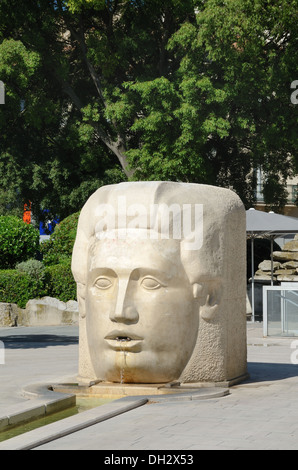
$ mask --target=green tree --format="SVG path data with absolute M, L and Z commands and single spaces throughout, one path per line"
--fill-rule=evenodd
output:
M 298 29 L 297 24 L 296 2 L 253 0 L 230 0 L 226 3 L 219 0 L 209 0 L 197 5 L 196 21 L 185 21 L 169 39 L 167 49 L 174 54 L 180 66 L 172 75 L 151 81 L 127 83 L 126 87 L 132 95 L 138 108 L 134 109 L 135 119 L 132 128 L 139 133 L 138 147 L 129 149 L 127 153 L 136 169 L 135 177 L 152 179 L 158 177 L 208 183 L 234 188 L 248 207 L 253 203 L 256 184 L 256 169 L 261 168 L 263 172 L 265 202 L 270 205 L 281 206 L 287 201 L 286 180 L 297 172 L 297 139 L 294 131 L 297 121 L 297 110 L 290 100 L 290 83 L 296 75 Z M 126 94 L 122 102 L 128 99 Z
M 266 203 L 281 206 L 286 202 L 286 179 L 297 171 L 297 140 L 294 129 L 297 122 L 297 110 L 290 100 L 290 85 L 297 73 L 297 40 L 298 36 L 297 5 L 295 1 L 233 0 L 222 2 L 218 0 L 209 0 L 197 19 L 197 49 L 201 48 L 208 53 L 206 65 L 204 69 L 204 77 L 208 77 L 210 88 L 205 91 L 206 100 L 213 102 L 215 108 L 214 117 L 224 120 L 225 135 L 219 136 L 212 134 L 208 145 L 210 158 L 217 177 L 213 179 L 220 185 L 231 185 L 241 196 L 249 205 L 255 183 L 255 176 L 253 169 L 262 168 L 264 176 L 264 194 Z M 186 64 L 184 79 L 191 73 L 194 67 Z
M 31 200 L 35 209 L 46 208 L 62 218 L 78 210 L 86 199 L 97 186 L 127 179 L 165 179 L 208 183 L 232 187 L 248 206 L 253 200 L 256 181 L 254 169 L 262 167 L 265 177 L 266 202 L 281 205 L 285 202 L 285 180 L 296 170 L 297 140 L 294 135 L 298 109 L 290 102 L 290 84 L 295 78 L 297 58 L 297 29 L 296 2 L 255 0 L 162 0 L 32 0 L 25 8 L 16 0 L 2 0 L 0 4 L 0 79 L 6 84 L 7 104 L 0 109 L 0 189 L 9 187 L 11 175 L 15 172 L 12 188 L 18 197 Z
M 54 1 L 33 2 L 23 11 L 18 2 L 4 2 L 0 3 L 0 78 L 5 83 L 6 103 L 0 110 L 0 188 L 3 195 L 2 214 L 18 203 L 21 209 L 24 203 L 31 200 L 36 219 L 43 219 L 43 208 L 50 210 L 44 216 L 51 218 L 55 215 L 62 219 L 79 208 L 93 191 L 103 184 L 120 181 L 125 179 L 116 159 L 96 137 L 65 91 L 66 85 L 61 84 L 64 75 L 71 79 L 71 57 L 62 36 L 64 30 L 59 23 L 61 18 Z M 83 70 L 76 86 L 88 90 Z

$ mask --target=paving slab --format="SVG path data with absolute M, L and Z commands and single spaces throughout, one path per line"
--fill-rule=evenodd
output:
M 119 451 L 160 450 L 194 452 L 198 450 L 268 450 L 298 450 L 298 365 L 292 362 L 295 349 L 295 338 L 273 337 L 263 338 L 262 323 L 247 323 L 248 371 L 251 377 L 244 382 L 230 388 L 228 395 L 201 400 L 162 400 L 154 402 L 147 401 L 122 413 L 113 416 L 43 443 L 38 443 L 34 448 L 40 450 L 103 450 L 106 456 Z M 62 326 L 56 331 L 48 328 L 30 332 L 30 336 L 39 335 L 35 340 L 25 340 L 29 330 L 18 332 L 14 329 L 0 329 L 0 340 L 8 343 L 5 367 L 0 364 L 0 410 L 13 404 L 29 402 L 22 394 L 22 386 L 29 383 L 73 380 L 77 370 L 78 343 L 76 342 L 78 331 L 67 328 L 67 333 Z M 31 437 L 27 434 L 7 441 L 3 445 L 13 450 L 25 444 L 25 440 Z M 64 419 L 57 426 L 67 428 L 67 423 Z M 43 335 L 48 335 L 46 346 L 41 340 Z M 104 404 L 101 411 L 97 408 L 94 413 L 103 413 Z M 48 431 L 48 426 L 44 426 L 43 433 Z M 11 338 L 20 334 L 23 338 Z M 136 397 L 132 400 L 139 400 L 143 397 Z M 113 408 L 115 402 L 108 405 Z M 26 363 L 31 360 L 31 367 Z M 79 417 L 80 422 L 86 418 Z

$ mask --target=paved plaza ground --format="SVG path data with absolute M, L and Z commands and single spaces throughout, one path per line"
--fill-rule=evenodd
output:
M 261 323 L 247 323 L 248 370 L 250 377 L 247 381 L 231 388 L 230 395 L 202 400 L 163 401 L 144 405 L 118 415 L 82 430 L 70 434 L 37 447 L 38 450 L 63 450 L 74 449 L 115 451 L 154 450 L 170 450 L 174 451 L 215 450 L 257 449 L 268 450 L 298 449 L 298 370 L 295 339 L 278 337 L 263 338 Z M 28 403 L 21 394 L 24 386 L 39 383 L 58 383 L 74 381 L 77 373 L 78 353 L 78 329 L 75 325 L 66 327 L 0 328 L 0 340 L 5 344 L 5 364 L 0 365 L 0 414 L 12 407 Z

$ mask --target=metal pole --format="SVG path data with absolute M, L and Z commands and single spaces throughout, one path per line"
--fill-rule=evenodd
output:
M 255 305 L 254 286 L 254 238 L 252 235 L 251 242 L 251 260 L 252 278 L 252 322 L 256 321 L 255 320 Z
M 273 238 L 271 235 L 271 286 L 273 286 Z

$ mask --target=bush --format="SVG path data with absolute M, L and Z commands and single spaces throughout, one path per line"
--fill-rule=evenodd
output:
M 0 272 L 0 302 L 15 303 L 20 307 L 24 308 L 30 299 L 39 298 L 46 296 L 53 297 L 65 302 L 69 300 L 76 300 L 76 285 L 71 270 L 71 257 L 76 234 L 79 213 L 76 213 L 63 220 L 55 229 L 49 241 L 43 242 L 40 247 L 44 257 L 43 263 L 34 259 L 28 259 L 33 251 L 28 250 L 23 253 L 22 260 L 16 257 L 14 263 L 9 266 L 17 267 L 15 270 L 7 269 Z M 37 231 L 36 243 L 34 243 L 34 255 L 37 250 L 39 241 L 39 235 Z M 20 221 L 24 225 L 26 230 L 30 226 Z M 5 261 L 4 269 L 8 267 Z M 0 232 L 0 243 L 1 241 L 1 230 Z
M 23 220 L 13 216 L 0 216 L 0 269 L 9 269 L 14 268 L 17 263 L 28 260 L 36 255 L 39 245 L 39 232 L 31 225 L 24 223 Z
M 72 256 L 73 245 L 74 245 L 77 229 L 78 220 L 80 212 L 78 212 L 71 215 L 62 221 L 55 227 L 54 231 L 49 240 L 42 242 L 40 246 L 40 249 L 43 256 L 43 261 L 45 265 L 49 266 L 58 264 L 65 261 Z
M 16 270 L 22 273 L 25 273 L 29 275 L 32 280 L 36 285 L 36 288 L 40 290 L 42 294 L 43 290 L 44 292 L 45 279 L 46 275 L 44 266 L 42 262 L 34 259 L 30 259 L 30 260 L 20 263 L 16 265 Z
M 41 289 L 39 284 L 27 273 L 21 272 L 17 270 L 0 270 L 0 302 L 11 303 L 16 303 L 20 308 L 25 308 L 27 302 L 32 299 L 44 296 L 46 294 Z
M 46 267 L 46 287 L 47 295 L 58 299 L 66 303 L 69 300 L 76 300 L 77 296 L 76 291 L 76 284 L 73 277 L 71 270 L 71 258 L 63 260 L 64 262 L 54 265 Z
M 76 284 L 73 278 L 71 270 L 71 258 L 57 265 L 49 266 L 44 268 L 40 262 L 32 260 L 26 263 L 22 263 L 14 270 L 0 270 L 0 302 L 11 303 L 16 303 L 20 308 L 25 308 L 27 302 L 32 299 L 48 296 L 56 298 L 64 302 L 71 300 L 76 300 Z

